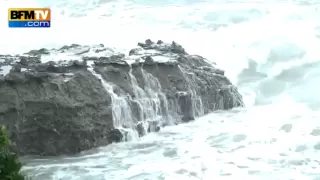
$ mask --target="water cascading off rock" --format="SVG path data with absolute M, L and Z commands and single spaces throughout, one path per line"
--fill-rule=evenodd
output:
M 242 97 L 221 70 L 201 56 L 187 54 L 183 48 L 175 42 L 168 44 L 161 41 L 155 43 L 147 39 L 145 43 L 139 43 L 137 48 L 131 50 L 128 56 L 102 45 L 92 46 L 71 45 L 55 50 L 34 50 L 20 56 L 1 56 L 0 67 L 11 67 L 11 71 L 0 77 L 0 123 L 7 125 L 17 149 L 21 154 L 50 155 L 72 154 L 95 147 L 106 145 L 113 142 L 138 138 L 149 132 L 159 131 L 161 127 L 194 120 L 197 116 L 201 116 L 219 109 L 229 109 L 234 107 L 243 106 Z

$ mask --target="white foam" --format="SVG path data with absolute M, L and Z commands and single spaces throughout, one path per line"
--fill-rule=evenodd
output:
M 81 56 L 71 55 L 72 54 L 57 53 L 53 53 L 49 55 L 42 55 L 41 60 L 41 62 L 45 63 L 51 61 L 66 61 L 77 60 L 81 60 Z
M 177 59 L 173 56 L 174 57 L 166 56 L 154 56 L 152 57 L 155 62 L 175 62 L 176 60 Z
M 8 65 L 4 65 L 6 66 L 1 66 L 0 69 L 3 71 L 0 71 L 0 74 L 5 76 L 6 75 L 9 73 L 12 68 L 12 66 Z

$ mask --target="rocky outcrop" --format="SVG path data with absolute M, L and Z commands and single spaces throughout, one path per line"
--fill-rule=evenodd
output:
M 243 106 L 242 97 L 224 74 L 223 70 L 216 68 L 215 64 L 198 55 L 189 55 L 178 43 L 167 44 L 161 41 L 155 43 L 147 39 L 144 43 L 139 43 L 137 48 L 131 50 L 128 55 L 123 54 L 102 45 L 90 46 L 73 45 L 51 50 L 43 49 L 31 51 L 22 55 L 13 56 L 7 55 L 0 55 L 0 124 L 7 125 L 18 152 L 23 155 L 51 155 L 72 154 L 95 147 L 130 139 L 136 132 L 139 137 L 151 132 L 159 131 L 161 127 L 190 121 L 199 116 L 221 109 L 229 109 L 234 107 Z

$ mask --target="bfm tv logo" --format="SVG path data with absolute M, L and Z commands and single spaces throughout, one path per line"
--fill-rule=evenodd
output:
M 10 28 L 48 28 L 51 26 L 50 22 L 51 16 L 51 12 L 49 8 L 10 8 L 8 11 L 8 23 Z

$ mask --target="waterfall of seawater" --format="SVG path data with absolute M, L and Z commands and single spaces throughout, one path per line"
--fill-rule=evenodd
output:
M 204 109 L 201 97 L 197 95 L 197 92 L 193 90 L 190 90 L 191 95 L 192 105 L 194 107 L 193 109 L 193 113 L 194 115 L 200 117 L 198 116 L 202 116 L 206 113 L 204 113 Z M 183 68 L 179 67 L 180 71 L 184 72 L 183 73 L 183 76 L 185 76 L 189 74 L 193 78 L 195 78 L 195 74 L 194 73 L 186 72 Z M 189 85 L 195 87 L 196 85 L 191 82 Z M 188 79 L 187 77 L 184 78 Z M 195 89 L 194 87 L 193 89 Z
M 153 122 L 154 125 L 157 124 L 159 125 L 164 122 L 168 123 L 171 119 L 168 110 L 168 102 L 165 94 L 161 91 L 162 89 L 161 85 L 158 79 L 154 77 L 149 73 L 145 72 L 143 69 L 141 70 L 143 81 L 145 82 L 144 89 L 139 87 L 137 79 L 133 76 L 131 69 L 129 74 L 134 91 L 135 97 L 133 101 L 137 103 L 140 108 L 138 121 L 145 124 L 145 123 L 149 124 Z M 155 129 L 149 125 L 149 131 L 155 131 Z
M 144 135 L 149 132 L 154 132 L 159 130 L 160 126 L 167 124 L 172 124 L 173 115 L 172 113 L 176 111 L 169 112 L 169 104 L 165 94 L 162 92 L 162 88 L 159 80 L 149 73 L 142 69 L 141 70 L 142 79 L 144 83 L 144 88 L 140 87 L 136 78 L 132 73 L 132 68 L 129 72 L 130 80 L 133 90 L 134 95 L 133 97 L 117 95 L 113 90 L 113 85 L 105 81 L 100 74 L 96 73 L 92 65 L 93 62 L 89 62 L 90 68 L 87 69 L 102 82 L 103 86 L 110 95 L 112 99 L 112 112 L 114 127 L 117 128 L 123 132 L 125 140 L 138 139 L 139 136 Z M 201 98 L 197 94 L 195 91 L 191 91 L 194 115 L 196 116 L 200 116 L 204 114 L 204 110 Z
M 144 132 L 152 132 L 156 131 L 156 126 L 160 126 L 163 121 L 169 121 L 170 119 L 168 108 L 168 102 L 165 95 L 161 91 L 161 87 L 160 83 L 157 78 L 154 77 L 150 74 L 142 70 L 142 74 L 145 85 L 143 89 L 139 86 L 137 80 L 130 71 L 129 74 L 135 97 L 131 99 L 126 96 L 121 96 L 114 93 L 112 85 L 104 80 L 101 75 L 95 72 L 92 63 L 94 62 L 88 62 L 89 66 L 88 70 L 96 77 L 101 80 L 103 86 L 110 95 L 112 99 L 112 112 L 114 127 L 120 129 L 124 134 L 126 140 L 138 139 L 138 133 L 135 128 L 137 124 L 141 124 Z M 139 115 L 133 113 L 132 107 L 130 107 L 130 102 L 134 102 L 138 109 L 136 111 Z M 124 124 L 125 125 L 130 128 L 124 128 Z M 134 117 L 138 116 L 135 121 Z
M 112 100 L 112 115 L 113 119 L 114 127 L 117 128 L 122 131 L 125 135 L 125 139 L 128 140 L 134 140 L 138 139 L 138 135 L 136 131 L 132 129 L 123 127 L 124 124 L 128 124 L 128 122 L 133 122 L 131 109 L 128 103 L 127 97 L 121 97 L 114 93 L 112 85 L 111 85 L 103 79 L 101 75 L 95 72 L 92 65 L 93 62 L 88 63 L 90 67 L 88 69 L 94 76 L 101 80 L 101 82 L 103 86 L 110 95 Z

